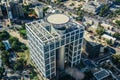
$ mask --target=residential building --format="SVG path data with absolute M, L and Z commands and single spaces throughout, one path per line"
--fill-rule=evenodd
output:
M 13 17 L 13 18 L 17 18 L 24 17 L 24 12 L 23 11 L 22 4 L 11 2 L 10 5 Z
M 58 14 L 52 14 L 46 17 L 45 18 L 38 21 L 34 21 L 26 24 L 27 36 L 28 36 L 30 52 L 30 56 L 34 63 L 37 67 L 40 72 L 42 73 L 43 77 L 50 79 L 51 79 L 57 75 L 58 75 L 58 72 L 60 72 L 64 71 L 67 66 L 72 67 L 80 63 L 81 57 L 81 49 L 83 41 L 84 29 L 84 27 L 79 23 L 78 23 L 72 19 L 65 15 L 60 13 Z
M 103 34 L 101 37 L 104 39 L 109 40 L 111 40 L 113 44 L 116 42 L 116 38 L 113 37 L 107 34 Z
M 90 2 L 85 3 L 82 8 L 83 10 L 89 12 L 90 13 L 97 14 L 99 11 L 102 5 L 103 4 L 98 3 L 100 2 L 92 1 L 88 1 Z

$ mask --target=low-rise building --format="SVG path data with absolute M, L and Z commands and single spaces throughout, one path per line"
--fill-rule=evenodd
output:
M 107 34 L 103 34 L 101 37 L 104 39 L 109 40 L 113 41 L 111 42 L 114 43 L 115 43 L 116 40 L 117 39 Z
M 90 2 L 85 3 L 82 8 L 83 10 L 89 12 L 90 13 L 97 14 L 99 11 L 102 5 L 103 4 L 98 3 L 100 2 L 92 1 L 88 1 Z
M 113 28 L 113 26 L 107 23 L 104 22 L 100 24 L 102 25 L 100 26 L 104 27 L 105 30 L 112 30 Z
M 113 35 L 115 32 L 111 30 L 108 30 L 104 32 L 108 33 L 106 34 Z
M 101 45 L 94 36 L 91 35 L 87 32 L 85 32 L 84 40 L 85 38 L 84 43 L 84 48 L 86 52 L 90 58 L 94 58 L 99 56 Z
M 110 10 L 114 12 L 115 11 L 120 9 L 120 5 L 114 5 L 110 7 Z
M 99 69 L 101 70 L 97 70 L 97 71 L 93 73 L 93 77 L 94 76 L 96 80 L 110 80 L 107 78 L 109 78 L 111 74 L 109 73 L 110 72 L 104 69 Z M 112 78 L 111 80 L 113 80 Z

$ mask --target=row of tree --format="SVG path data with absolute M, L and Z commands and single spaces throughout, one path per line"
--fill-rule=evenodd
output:
M 0 32 L 0 42 L 4 40 L 6 40 L 10 38 L 10 36 L 8 32 L 6 31 L 2 31 L 4 32 Z
M 112 62 L 116 65 L 117 65 L 118 68 L 120 68 L 120 54 L 114 54 L 112 57 Z
M 21 52 L 22 51 L 27 50 L 27 48 L 25 44 L 21 43 L 18 39 L 19 38 L 11 37 L 8 39 L 10 43 L 13 50 L 17 52 Z

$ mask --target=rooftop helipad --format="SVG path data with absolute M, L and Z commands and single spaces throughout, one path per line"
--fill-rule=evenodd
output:
M 48 16 L 47 20 L 49 23 L 56 24 L 64 24 L 68 22 L 69 21 L 69 17 L 63 14 L 53 14 L 49 16 Z

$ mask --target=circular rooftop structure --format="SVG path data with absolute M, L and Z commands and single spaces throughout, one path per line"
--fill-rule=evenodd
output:
M 64 24 L 68 22 L 69 21 L 69 17 L 63 14 L 53 14 L 49 16 L 48 15 L 47 20 L 48 22 L 54 24 Z

